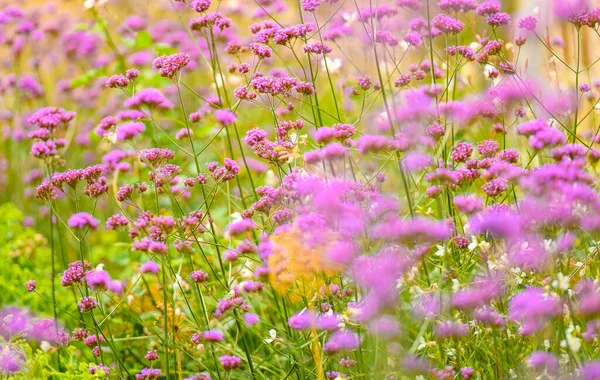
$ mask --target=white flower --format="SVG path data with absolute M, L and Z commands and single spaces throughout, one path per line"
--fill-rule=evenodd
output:
M 477 237 L 474 235 L 472 235 L 471 238 L 471 242 L 468 246 L 469 251 L 473 251 L 478 245 Z
M 269 186 L 275 187 L 278 186 L 279 182 L 277 175 L 275 174 L 273 170 L 269 169 L 266 173 L 266 176 L 265 183 Z
M 334 74 L 339 72 L 342 65 L 342 61 L 338 58 L 331 59 L 327 57 L 324 57 L 321 61 L 321 68 L 324 73 L 328 68 L 328 70 L 330 74 Z M 325 64 L 326 62 L 327 66 Z
M 491 246 L 488 242 L 484 241 L 483 241 L 479 243 L 478 246 L 482 252 L 485 252 L 489 250 Z
M 544 242 L 544 247 L 547 253 L 552 254 L 556 252 L 557 248 L 557 243 L 550 239 L 545 239 Z
M 452 281 L 453 285 L 452 287 L 454 292 L 457 292 L 455 291 L 459 290 L 460 286 L 460 283 L 459 282 L 455 277 Z
M 476 51 L 480 49 L 483 46 L 477 42 L 471 42 L 469 46 L 472 50 Z M 487 66 L 492 67 L 491 65 L 486 65 L 487 68 Z
M 51 344 L 50 343 L 46 341 L 42 341 L 40 345 L 40 348 L 45 352 L 49 352 L 47 351 L 51 348 Z
M 575 329 L 574 324 L 573 326 L 572 322 L 566 330 L 566 343 L 568 343 L 568 347 L 575 353 L 576 353 L 580 350 L 581 346 L 581 339 L 573 336 L 572 333 Z M 565 348 L 566 345 L 563 345 L 564 341 L 565 340 L 561 341 L 561 347 Z
M 566 277 L 563 273 L 558 273 L 557 277 L 558 278 L 551 283 L 554 288 L 558 288 L 562 290 L 568 290 L 569 288 L 569 283 L 570 279 L 568 275 Z
M 344 22 L 345 20 L 344 26 L 347 27 L 351 26 L 354 22 L 358 20 L 358 14 L 359 13 L 355 12 L 350 13 L 344 12 L 342 16 L 343 16 Z
M 101 6 L 106 4 L 107 2 L 108 4 L 108 0 L 85 0 L 84 2 L 84 6 L 86 9 L 90 9 L 92 8 Z
M 427 347 L 427 344 L 424 338 L 421 336 L 419 339 L 420 344 L 417 347 L 417 351 L 419 351 Z
M 276 334 L 276 330 L 272 329 L 270 331 L 269 329 L 269 334 L 270 338 L 267 338 L 263 340 L 267 343 L 271 343 L 277 338 Z
M 115 144 L 117 141 L 117 136 L 115 132 L 113 131 L 109 131 L 102 137 L 112 144 Z

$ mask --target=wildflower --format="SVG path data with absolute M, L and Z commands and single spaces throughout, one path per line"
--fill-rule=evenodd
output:
M 118 141 L 122 141 L 129 140 L 137 136 L 141 133 L 145 131 L 145 125 L 140 122 L 127 122 L 129 123 L 124 123 L 120 125 L 116 128 L 116 137 Z
M 125 75 L 128 80 L 133 81 L 139 76 L 139 70 L 135 69 L 127 69 Z
M 420 0 L 399 0 L 396 2 L 399 7 L 403 7 L 414 11 L 419 11 L 421 8 L 421 4 Z
M 432 18 L 431 22 L 432 26 L 438 29 L 444 33 L 453 35 L 459 33 L 464 27 L 464 23 L 448 15 L 442 14 L 438 14 Z
M 152 108 L 163 110 L 171 109 L 174 107 L 173 103 L 166 98 L 162 94 L 158 89 L 152 88 L 145 88 L 135 93 L 132 97 L 126 99 L 123 103 L 125 107 L 132 108 L 141 108 L 142 105 Z
M 536 27 L 537 23 L 537 19 L 533 16 L 528 15 L 518 20 L 517 25 L 518 28 L 523 29 L 530 31 L 534 31 Z
M 251 327 L 258 323 L 259 322 L 259 318 L 256 314 L 252 313 L 247 313 L 243 315 L 243 320 L 247 327 Z
M 76 261 L 71 263 L 70 263 L 68 268 L 63 274 L 61 281 L 61 286 L 69 286 L 75 283 L 81 283 L 83 278 L 85 274 L 85 269 L 89 268 L 89 264 L 85 261 L 83 267 L 81 261 Z
M 411 31 L 406 34 L 404 38 L 404 41 L 409 44 L 416 47 L 421 45 L 423 39 L 422 35 L 418 32 L 414 31 Z M 401 86 L 396 86 L 399 87 Z
M 332 50 L 332 48 L 326 44 L 318 42 L 313 42 L 315 43 L 309 43 L 303 46 L 303 52 L 305 53 L 309 53 L 318 55 L 322 55 L 330 53 Z
M 175 76 L 179 71 L 189 64 L 191 57 L 188 53 L 178 53 L 171 55 L 167 56 L 163 56 L 156 58 L 153 62 L 153 67 L 158 71 L 160 75 L 167 78 L 171 78 Z
M 141 265 L 140 268 L 140 272 L 143 273 L 150 273 L 157 274 L 160 269 L 160 268 L 159 264 L 151 260 L 149 260 Z
M 398 324 L 393 317 L 388 316 L 384 315 L 372 321 L 369 326 L 370 330 L 375 334 L 383 338 L 389 339 L 396 336 L 400 335 L 400 329 Z
M 398 45 L 399 41 L 398 40 L 390 31 L 384 30 L 377 30 L 376 33 L 375 37 L 375 41 L 384 45 L 391 46 L 393 47 Z
M 359 76 L 358 79 L 358 84 L 360 88 L 366 91 L 371 87 L 371 81 L 369 77 L 370 76 Z
M 91 270 L 86 273 L 85 279 L 89 287 L 94 290 L 104 290 L 108 288 L 110 284 L 111 279 L 107 271 L 101 270 Z
M 458 162 L 465 162 L 471 155 L 473 151 L 473 148 L 471 144 L 459 141 L 452 147 L 452 151 L 451 156 L 452 160 Z
M 465 367 L 460 370 L 461 377 L 464 379 L 469 379 L 473 376 L 475 372 L 472 368 L 468 367 Z
M 140 373 L 136 374 L 135 377 L 136 380 L 146 380 L 157 379 L 159 378 L 161 374 L 161 370 L 160 369 L 152 368 L 143 368 Z
M 356 128 L 353 126 L 349 124 L 343 124 L 339 123 L 341 124 L 335 124 L 332 126 L 332 130 L 333 136 L 337 139 L 341 141 L 343 141 L 353 136 L 356 132 Z
M 476 8 L 478 4 L 475 0 L 438 0 L 438 6 L 443 10 L 447 12 L 467 12 Z
M 127 87 L 129 83 L 129 79 L 125 76 L 121 74 L 111 76 L 105 83 L 105 86 L 111 88 L 120 88 Z
M 210 0 L 193 0 L 191 3 L 192 8 L 197 12 L 201 13 L 204 12 L 210 8 L 211 2 Z
M 211 379 L 210 375 L 204 372 L 203 373 L 197 374 L 191 377 L 185 378 L 183 379 L 186 380 L 211 380 Z
M 234 123 L 236 119 L 236 115 L 232 112 L 230 110 L 220 109 L 215 112 L 215 118 L 224 126 L 228 126 Z
M 272 55 L 272 49 L 268 46 L 257 43 L 251 43 L 250 46 L 251 51 L 259 58 L 261 59 L 270 58 Z
M 197 270 L 190 273 L 190 278 L 193 282 L 198 283 L 205 282 L 209 279 L 209 275 L 201 270 Z
M 527 359 L 527 366 L 537 369 L 544 370 L 544 369 L 548 371 L 548 373 L 556 373 L 559 368 L 559 362 L 557 358 L 553 354 L 542 351 L 538 351 L 531 353 Z
M 255 230 L 257 227 L 253 220 L 248 218 L 243 218 L 238 221 L 231 223 L 228 228 L 229 233 L 235 236 L 238 235 Z
M 46 107 L 38 110 L 30 116 L 27 120 L 30 124 L 35 125 L 40 128 L 52 130 L 56 128 L 61 125 L 65 125 L 74 118 L 76 114 L 73 112 L 68 112 L 61 108 L 51 107 Z
M 487 0 L 478 5 L 476 9 L 476 13 L 483 16 L 490 15 L 492 15 L 499 12 L 500 10 L 500 4 L 495 0 Z
M 338 266 L 332 263 L 328 262 L 322 253 L 326 252 L 329 246 L 328 244 L 322 244 L 316 243 L 313 247 L 309 246 L 307 241 L 303 238 L 303 234 L 299 228 L 295 227 L 288 230 L 283 229 L 274 234 L 269 237 L 269 246 L 271 249 L 267 259 L 269 267 L 269 277 L 270 281 L 277 289 L 282 291 L 291 287 L 297 281 L 310 280 L 317 273 L 337 270 Z M 315 290 L 312 285 L 316 285 L 311 281 L 311 285 L 307 285 L 301 290 L 311 292 Z
M 600 361 L 589 361 L 584 363 L 581 369 L 581 376 L 582 376 L 584 380 L 596 380 L 600 378 Z
M 129 224 L 129 220 L 124 216 L 119 214 L 115 214 L 107 219 L 106 226 L 107 229 L 115 230 L 119 227 L 123 227 L 128 225 Z
M 483 208 L 483 201 L 481 198 L 474 196 L 455 196 L 454 199 L 454 204 L 457 209 L 462 212 L 469 214 L 479 211 Z
M 224 339 L 224 335 L 222 331 L 218 330 L 208 330 L 198 334 L 194 334 L 194 337 L 191 339 L 197 344 L 198 344 L 200 340 L 206 341 L 209 342 L 219 342 L 223 340 Z
M 454 337 L 462 337 L 468 335 L 468 327 L 466 324 L 458 323 L 459 322 L 444 321 L 439 324 L 436 331 L 436 336 L 441 338 Z
M 547 320 L 560 316 L 562 313 L 562 305 L 560 301 L 557 297 L 550 295 L 545 295 L 542 289 L 536 288 L 530 288 L 512 297 L 509 303 L 509 312 L 508 316 L 511 321 L 521 323 L 520 333 L 524 335 L 528 335 L 542 330 Z
M 162 165 L 171 160 L 175 158 L 175 154 L 172 150 L 168 149 L 153 148 L 151 149 L 141 149 L 139 156 L 140 161 L 149 163 L 152 166 L 156 167 Z
M 23 354 L 15 350 L 9 345 L 0 345 L 0 372 L 9 376 L 13 373 L 20 371 L 25 364 L 25 358 Z
M 98 364 L 96 365 L 92 364 L 91 363 L 88 367 L 88 371 L 90 375 L 94 375 L 99 377 L 101 378 L 107 376 L 109 373 L 111 368 L 102 364 Z
M 93 216 L 89 214 L 84 212 L 73 214 L 69 217 L 68 222 L 68 226 L 72 228 L 82 229 L 88 227 L 94 229 L 98 227 L 98 222 Z
M 600 314 L 600 289 L 591 279 L 582 279 L 576 286 L 574 290 L 576 295 L 576 309 L 579 314 L 586 316 L 592 316 Z
M 150 350 L 152 351 L 148 351 L 144 358 L 150 361 L 153 361 L 159 359 L 159 356 L 157 350 Z
M 239 357 L 230 355 L 224 355 L 220 357 L 219 358 L 220 362 L 224 370 L 230 370 L 238 368 L 241 366 L 241 360 Z
M 190 21 L 189 26 L 191 30 L 198 31 L 202 31 L 205 29 L 211 28 L 214 26 L 218 27 L 222 31 L 231 26 L 232 20 L 226 17 L 220 12 L 214 12 L 203 15 L 199 18 Z
M 302 7 L 302 9 L 307 12 L 312 12 L 316 11 L 317 7 L 320 5 L 320 1 L 318 0 L 303 0 L 301 1 Z
M 315 320 L 315 314 L 309 311 L 305 311 L 296 314 L 290 317 L 288 321 L 289 326 L 296 330 L 306 330 L 314 326 Z
M 477 149 L 480 154 L 484 157 L 492 157 L 496 155 L 500 148 L 499 144 L 496 141 L 492 140 L 486 140 L 482 142 L 481 142 L 477 145 Z
M 510 15 L 506 13 L 500 12 L 492 14 L 486 17 L 486 22 L 491 26 L 497 27 L 499 26 L 508 25 L 510 21 Z
M 344 352 L 353 350 L 358 348 L 360 344 L 360 340 L 359 336 L 355 333 L 350 331 L 338 331 L 332 335 L 323 347 L 323 351 L 327 354 L 333 354 L 339 352 Z
M 495 178 L 482 186 L 482 188 L 486 194 L 490 197 L 495 197 L 502 194 L 507 188 L 507 181 L 503 178 Z
M 239 170 L 239 166 L 236 161 L 229 158 L 224 158 L 224 166 L 220 167 L 219 168 L 218 163 L 214 162 L 208 163 L 207 166 L 212 178 L 217 181 L 228 181 L 234 178 L 238 174 Z
M 30 280 L 26 282 L 24 284 L 28 292 L 32 292 L 36 290 L 36 281 L 34 280 Z
M 78 303 L 81 312 L 87 312 L 91 311 L 97 307 L 98 305 L 94 296 L 88 296 L 80 299 Z

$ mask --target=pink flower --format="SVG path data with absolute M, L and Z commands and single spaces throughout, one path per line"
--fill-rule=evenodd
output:
M 82 229 L 89 226 L 90 229 L 94 229 L 98 227 L 98 221 L 90 214 L 83 212 L 72 214 L 68 220 L 68 226 L 72 228 Z
M 190 55 L 186 53 L 179 53 L 167 56 L 163 56 L 156 58 L 153 62 L 153 67 L 159 71 L 160 75 L 164 77 L 171 78 L 177 74 L 181 69 L 188 65 L 191 59 Z
M 35 291 L 36 287 L 36 281 L 34 280 L 30 280 L 26 282 L 24 284 L 28 292 L 32 292 Z
M 530 31 L 534 31 L 536 27 L 537 23 L 537 19 L 533 16 L 529 15 L 522 18 L 518 20 L 517 25 L 518 28 L 523 29 Z
M 226 370 L 230 370 L 235 369 L 241 366 L 241 360 L 239 357 L 230 355 L 224 355 L 220 357 L 219 357 L 222 367 Z
M 129 140 L 137 136 L 141 133 L 145 131 L 145 125 L 140 122 L 127 122 L 129 123 L 124 123 L 120 125 L 116 128 L 116 134 L 117 140 L 122 141 Z
M 232 112 L 230 110 L 224 109 L 220 109 L 214 112 L 214 114 L 216 119 L 224 126 L 228 126 L 232 124 L 236 121 L 236 115 Z
M 140 266 L 140 272 L 143 273 L 150 273 L 157 274 L 160 269 L 160 268 L 159 264 L 151 260 L 144 263 Z
M 432 18 L 431 22 L 432 26 L 440 30 L 444 33 L 453 35 L 459 33 L 464 27 L 464 23 L 448 15 L 442 14 L 438 14 Z

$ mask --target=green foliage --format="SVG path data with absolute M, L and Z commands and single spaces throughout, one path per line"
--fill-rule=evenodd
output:
M 39 296 L 27 292 L 23 284 L 27 281 L 35 278 L 38 282 L 38 287 L 50 289 L 50 251 L 47 246 L 47 239 L 33 229 L 23 225 L 23 214 L 11 204 L 0 205 L 0 247 L 0 260 L 3 264 L 3 279 L 0 283 L 0 305 L 12 304 L 22 306 L 26 305 L 39 311 L 48 311 L 47 305 Z

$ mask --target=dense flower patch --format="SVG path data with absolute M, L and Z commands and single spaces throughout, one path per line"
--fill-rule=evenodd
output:
M 87 0 L 78 2 L 7 4 L 0 8 L 0 39 L 3 73 L 0 77 L 0 167 L 0 261 L 0 376 L 21 378 L 236 379 L 491 379 L 511 378 L 600 379 L 600 292 L 599 271 L 600 195 L 597 188 L 600 85 L 597 68 L 600 9 L 585 0 L 550 0 L 531 10 L 519 1 L 473 0 L 397 0 L 393 2 L 301 0 L 163 0 L 157 1 Z

